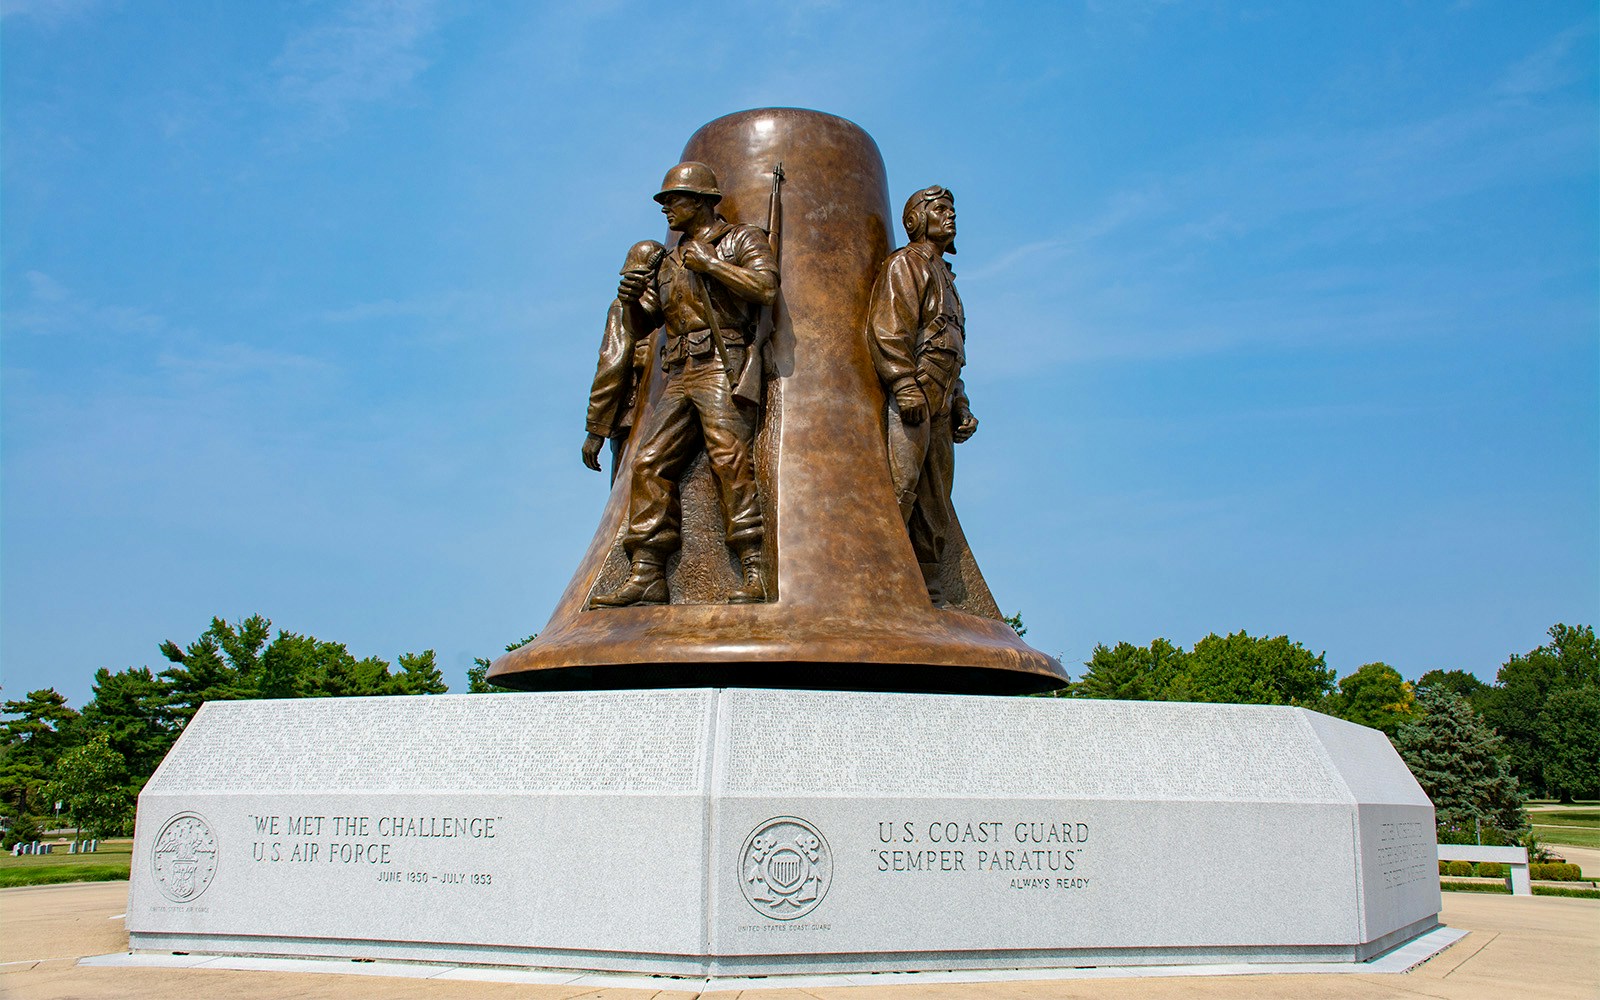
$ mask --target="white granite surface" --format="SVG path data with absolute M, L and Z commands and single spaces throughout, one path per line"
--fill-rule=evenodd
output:
M 1439 907 L 1430 805 L 1382 734 L 1303 710 L 1273 707 L 757 690 L 674 690 L 213 703 L 203 708 L 141 796 L 127 921 L 134 947 L 158 951 L 357 957 L 699 975 L 1359 960 L 1433 927 Z

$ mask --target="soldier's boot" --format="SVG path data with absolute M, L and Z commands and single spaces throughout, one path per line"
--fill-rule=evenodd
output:
M 639 605 L 658 605 L 668 603 L 669 592 L 663 569 L 663 561 L 655 554 L 642 550 L 634 555 L 629 578 L 619 589 L 610 593 L 595 595 L 591 600 L 591 607 L 621 607 Z
M 741 585 L 730 594 L 729 602 L 735 604 L 765 603 L 766 593 L 761 566 L 761 550 L 758 546 L 751 549 L 742 550 L 739 554 L 742 580 Z
M 918 563 L 920 567 L 931 602 L 935 608 L 944 608 L 946 603 L 942 585 L 942 580 L 939 563 Z

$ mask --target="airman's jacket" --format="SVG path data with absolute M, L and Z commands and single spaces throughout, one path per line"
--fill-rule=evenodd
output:
M 892 253 L 885 262 L 874 287 L 869 308 L 868 331 L 875 366 L 881 381 L 892 391 L 913 378 L 924 391 L 931 415 L 939 416 L 967 406 L 966 395 L 960 375 L 965 362 L 964 312 L 949 264 L 933 244 L 918 240 Z

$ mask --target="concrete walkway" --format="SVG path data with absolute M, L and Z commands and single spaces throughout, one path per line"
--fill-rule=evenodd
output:
M 1600 849 L 1588 848 L 1557 844 L 1546 844 L 1547 849 L 1554 853 L 1563 857 L 1570 863 L 1579 864 L 1587 878 L 1593 879 L 1600 878 Z
M 745 991 L 746 1000 L 1166 1000 L 1170 998 L 1294 998 L 1298 1000 L 1416 1000 L 1421 997 L 1479 1000 L 1592 999 L 1600 994 L 1600 903 L 1591 900 L 1445 893 L 1443 921 L 1470 934 L 1410 973 L 1147 978 L 975 984 L 918 984 Z M 21 1000 L 84 1000 L 222 996 L 232 1000 L 295 998 L 423 998 L 514 997 L 538 1000 L 734 1000 L 742 994 L 726 991 L 701 994 L 681 989 L 625 989 L 410 979 L 362 975 L 147 968 L 101 968 L 78 966 L 77 959 L 126 950 L 127 938 L 122 922 L 128 884 L 119 882 L 0 890 L 0 995 Z

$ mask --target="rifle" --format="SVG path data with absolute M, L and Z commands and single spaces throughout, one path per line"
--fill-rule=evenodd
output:
M 764 314 L 750 345 L 743 368 L 736 382 L 733 394 L 736 401 L 756 406 L 761 404 L 763 385 L 764 350 L 776 324 L 776 302 Z M 780 262 L 781 201 L 780 186 L 785 177 L 781 161 L 773 169 L 767 228 L 769 241 L 772 246 L 775 265 Z

